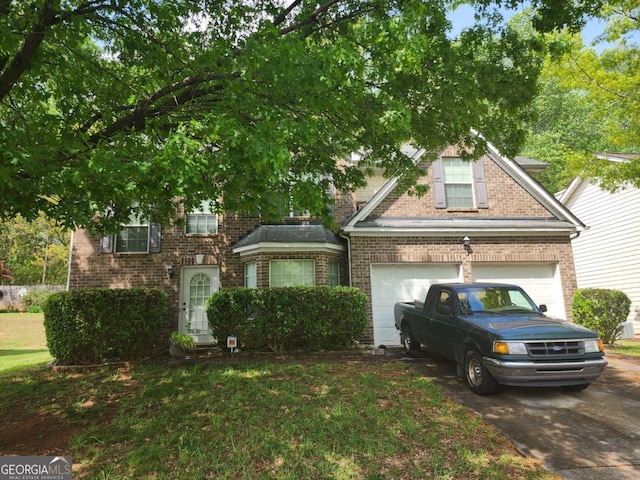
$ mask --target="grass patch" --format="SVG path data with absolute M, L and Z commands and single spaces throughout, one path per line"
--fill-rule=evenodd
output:
M 232 364 L 212 363 L 173 367 L 163 363 L 139 365 L 127 369 L 105 368 L 82 372 L 25 371 L 23 375 L 4 375 L 0 398 L 0 421 L 9 426 L 23 418 L 55 419 L 70 435 L 53 438 L 59 454 L 72 455 L 77 470 L 73 478 L 236 479 L 343 479 L 424 478 L 541 479 L 556 478 L 533 461 L 522 457 L 493 427 L 442 394 L 441 389 L 401 362 L 283 363 L 234 360 Z M 21 443 L 13 438 L 0 441 L 2 454 L 39 454 L 13 446 Z
M 5 373 L 45 363 L 53 359 L 46 346 L 45 332 L 43 323 L 44 317 L 42 313 L 1 313 L 0 318 L 0 373 Z
M 613 352 L 640 357 L 640 341 L 628 340 L 617 340 L 614 345 L 610 346 L 611 351 Z

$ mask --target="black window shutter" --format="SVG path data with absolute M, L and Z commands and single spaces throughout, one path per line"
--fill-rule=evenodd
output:
M 444 184 L 443 171 L 443 163 L 441 157 L 439 159 L 433 162 L 431 166 L 432 173 L 433 177 L 433 182 L 435 202 L 435 208 L 446 208 L 446 200 Z
M 149 253 L 159 253 L 161 250 L 161 225 L 156 223 L 150 222 L 149 227 Z
M 100 250 L 99 248 L 100 253 L 113 253 L 114 241 L 115 236 L 111 234 L 110 234 L 101 238 L 100 243 Z
M 488 201 L 486 184 L 485 180 L 483 164 L 482 159 L 472 162 L 473 168 L 473 174 L 475 190 L 476 196 L 477 208 L 488 208 Z

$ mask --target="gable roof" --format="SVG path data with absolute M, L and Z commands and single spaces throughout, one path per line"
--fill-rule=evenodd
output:
M 261 224 L 250 233 L 232 246 L 232 252 L 244 255 L 255 253 L 290 251 L 325 251 L 340 252 L 345 249 L 343 241 L 335 234 L 321 225 L 311 224 Z
M 585 225 L 557 199 L 532 177 L 526 171 L 521 165 L 501 155 L 495 147 L 488 142 L 486 155 L 547 210 L 552 216 L 548 218 L 510 217 L 482 217 L 478 216 L 468 217 L 371 217 L 372 212 L 397 187 L 398 177 L 392 178 L 357 212 L 343 225 L 342 231 L 348 235 L 402 236 L 413 235 L 444 236 L 473 234 L 483 236 L 510 235 L 514 234 L 527 235 L 571 234 L 584 229 Z M 425 154 L 425 149 L 406 150 L 414 153 L 410 156 L 415 163 Z

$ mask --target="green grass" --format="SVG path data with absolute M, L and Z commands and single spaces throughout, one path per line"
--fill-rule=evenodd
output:
M 126 369 L 106 368 L 81 372 L 30 371 L 1 377 L 5 387 L 0 390 L 0 419 L 5 425 L 19 412 L 26 417 L 53 418 L 67 425 L 74 432 L 65 443 L 63 434 L 56 438 L 58 453 L 73 456 L 78 478 L 105 479 L 138 478 L 173 479 L 213 478 L 218 479 L 343 479 L 424 478 L 543 479 L 556 478 L 536 463 L 519 455 L 510 443 L 476 415 L 445 397 L 439 388 L 401 362 L 375 363 L 360 362 L 308 364 L 234 360 L 234 364 L 210 363 L 172 367 L 164 363 L 137 365 Z M 2 454 L 36 454 L 15 448 Z
M 43 323 L 43 313 L 0 313 L 0 373 L 20 370 L 20 369 L 46 363 L 52 359 L 46 346 L 46 341 Z
M 617 340 L 613 346 L 609 347 L 611 350 L 613 352 L 640 357 L 640 341 L 628 340 Z
M 162 479 L 383 479 L 422 478 L 543 479 L 558 478 L 542 469 L 538 462 L 522 457 L 507 440 L 475 414 L 448 399 L 436 385 L 402 362 L 370 362 L 351 359 L 343 362 L 271 362 L 238 355 L 218 361 L 189 365 L 171 366 L 165 361 L 135 364 L 127 368 L 108 367 L 54 371 L 37 365 L 47 360 L 42 323 L 42 315 L 0 314 L 2 369 L 0 376 L 0 423 L 6 428 L 0 439 L 0 455 L 41 455 L 47 452 L 73 456 L 74 478 L 103 479 L 143 478 Z M 4 360 L 11 360 L 13 367 L 6 368 Z

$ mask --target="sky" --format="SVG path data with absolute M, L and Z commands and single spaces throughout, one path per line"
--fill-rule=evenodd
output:
M 472 6 L 464 4 L 457 8 L 454 12 L 449 13 L 448 17 L 453 25 L 453 35 L 457 35 L 462 29 L 473 25 L 474 21 L 474 10 Z M 597 19 L 589 20 L 582 32 L 584 45 L 590 45 L 593 40 L 604 31 L 606 24 L 605 20 Z M 507 17 L 524 10 L 524 7 L 519 10 L 510 10 L 504 9 L 503 11 Z M 603 47 L 601 46 L 595 50 L 598 50 Z

